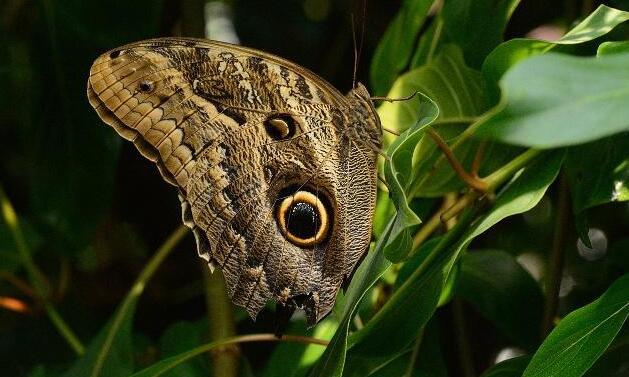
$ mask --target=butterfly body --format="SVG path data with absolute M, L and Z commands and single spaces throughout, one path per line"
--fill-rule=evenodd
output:
M 144 41 L 125 46 L 102 55 L 93 64 L 88 82 L 88 98 L 102 119 L 126 139 L 132 141 L 143 155 L 156 163 L 165 180 L 178 188 L 182 205 L 184 223 L 193 229 L 200 256 L 223 270 L 229 295 L 236 304 L 245 307 L 253 318 L 269 299 L 292 311 L 296 306 L 305 309 L 309 324 L 314 324 L 331 310 L 339 287 L 351 274 L 357 262 L 368 248 L 371 236 L 371 222 L 376 196 L 376 160 L 381 138 L 380 124 L 366 89 L 361 84 L 345 96 L 311 72 L 283 59 L 256 50 L 212 41 L 168 38 Z

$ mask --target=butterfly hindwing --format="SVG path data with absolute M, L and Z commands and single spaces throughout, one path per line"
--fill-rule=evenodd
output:
M 133 142 L 142 154 L 156 163 L 165 180 L 179 188 L 184 220 L 194 231 L 200 255 L 223 270 L 229 295 L 254 317 L 270 298 L 283 305 L 305 308 L 310 325 L 315 323 L 331 310 L 340 284 L 349 275 L 369 244 L 375 195 L 375 151 L 356 138 L 365 130 L 372 139 L 379 139 L 379 124 L 367 93 L 356 90 L 345 97 L 316 75 L 292 63 L 262 52 L 218 42 L 171 38 L 145 41 L 125 46 L 102 55 L 93 63 L 88 84 L 88 98 L 101 117 L 123 137 Z

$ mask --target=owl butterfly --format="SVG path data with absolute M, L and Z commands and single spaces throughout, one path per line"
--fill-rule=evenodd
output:
M 277 302 L 279 315 L 288 319 L 297 307 L 304 310 L 309 325 L 314 325 L 332 309 L 339 288 L 351 275 L 358 261 L 369 247 L 376 194 L 376 160 L 382 136 L 380 122 L 366 89 L 360 83 L 345 96 L 312 72 L 284 59 L 256 50 L 214 41 L 169 38 L 143 41 L 118 48 L 100 56 L 91 67 L 87 91 L 90 102 L 104 122 L 111 126 L 124 138 L 133 142 L 142 155 L 156 163 L 164 179 L 178 188 L 184 222 L 194 233 L 199 255 L 212 266 L 219 265 L 223 271 L 229 296 L 254 318 L 269 299 Z

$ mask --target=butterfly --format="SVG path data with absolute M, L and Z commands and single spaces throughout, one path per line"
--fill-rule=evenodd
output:
M 110 51 L 97 58 L 90 69 L 87 90 L 89 101 L 103 121 L 124 138 L 133 142 L 141 154 L 155 163 L 164 179 L 178 189 L 184 224 L 191 228 L 196 240 L 199 256 L 207 261 L 211 269 L 219 265 L 224 275 L 228 294 L 236 305 L 242 306 L 254 319 L 268 301 L 276 301 L 279 316 L 290 317 L 297 308 L 304 310 L 308 324 L 313 326 L 331 311 L 339 288 L 350 279 L 356 265 L 369 248 L 377 188 L 376 163 L 383 135 L 380 121 L 366 88 L 358 83 L 346 96 L 312 72 L 289 61 L 261 51 L 215 41 L 178 38 L 164 38 L 137 42 Z

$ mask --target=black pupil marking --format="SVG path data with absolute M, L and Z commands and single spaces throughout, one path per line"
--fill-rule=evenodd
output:
M 153 85 L 151 82 L 147 81 L 142 81 L 139 85 L 139 87 L 140 91 L 145 92 L 151 91 L 153 87 Z
M 308 203 L 299 202 L 294 204 L 286 214 L 285 223 L 289 232 L 296 237 L 303 239 L 308 239 L 314 237 L 317 233 L 321 224 L 320 218 L 317 209 Z
M 113 59 L 117 58 L 120 54 L 120 51 L 118 50 L 116 51 L 114 51 L 110 53 L 110 58 Z
M 287 139 L 291 137 L 295 134 L 296 128 L 296 122 L 294 118 L 288 114 L 275 114 L 267 119 L 264 123 L 267 134 L 271 137 L 276 140 L 280 140 Z

